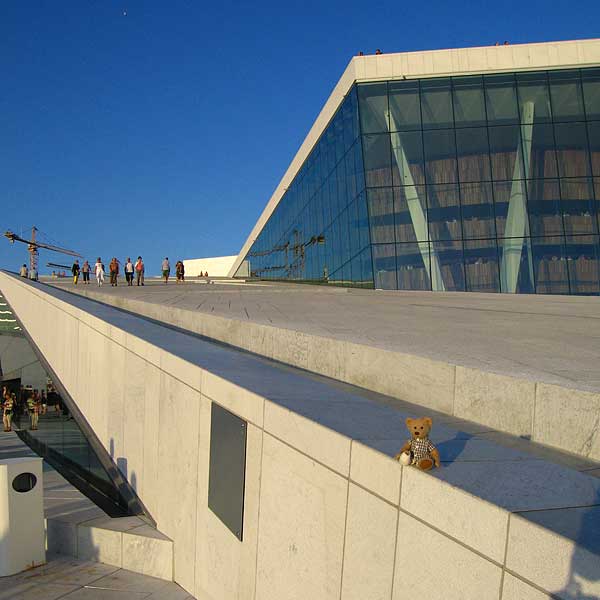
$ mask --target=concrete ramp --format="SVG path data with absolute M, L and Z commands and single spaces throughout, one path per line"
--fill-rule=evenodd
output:
M 174 541 L 174 580 L 198 598 L 315 599 L 323 600 L 420 597 L 432 600 L 588 598 L 600 597 L 600 482 L 597 462 L 581 456 L 567 454 L 413 403 L 403 402 L 204 340 L 87 299 L 1 273 L 0 289 L 106 448 L 128 461 L 128 477 L 162 532 Z M 232 531 L 215 511 L 210 489 L 215 448 L 214 405 L 240 419 L 246 434 L 243 492 L 243 532 Z M 406 438 L 405 417 L 426 414 L 434 418 L 433 440 L 442 453 L 443 467 L 428 474 L 400 465 L 391 458 Z

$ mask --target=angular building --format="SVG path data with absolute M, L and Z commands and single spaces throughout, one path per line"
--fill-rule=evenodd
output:
M 600 40 L 590 40 L 353 57 L 242 249 L 230 273 L 235 276 L 244 260 L 249 262 L 251 275 L 257 278 L 382 289 L 599 295 L 600 245 Z

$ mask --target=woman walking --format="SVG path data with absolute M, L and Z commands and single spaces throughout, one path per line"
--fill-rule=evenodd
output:
M 103 265 L 100 257 L 99 256 L 95 265 L 95 273 L 98 287 L 102 286 L 104 282 L 104 265 Z
M 3 414 L 3 420 L 4 432 L 8 432 L 12 431 L 11 424 L 13 413 L 15 401 L 15 395 L 9 393 L 5 386 L 3 389 L 3 402 L 2 406 Z
M 139 287 L 140 283 L 143 287 L 144 285 L 144 271 L 145 269 L 143 261 L 141 256 L 138 256 L 135 266 L 135 271 L 137 275 L 137 284 Z
M 83 281 L 84 285 L 89 284 L 90 278 L 90 266 L 88 261 L 86 260 L 83 265 L 81 270 L 83 275 Z
M 111 286 L 117 287 L 117 281 L 119 270 L 119 264 L 116 258 L 114 256 L 109 265 L 110 277 Z

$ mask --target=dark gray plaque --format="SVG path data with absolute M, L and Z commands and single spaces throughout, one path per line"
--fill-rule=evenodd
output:
M 247 422 L 214 403 L 211 404 L 211 427 L 210 450 L 209 485 L 208 506 L 241 542 L 243 531 L 246 447 Z

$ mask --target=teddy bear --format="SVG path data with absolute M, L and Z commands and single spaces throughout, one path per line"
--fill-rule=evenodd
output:
M 422 470 L 430 470 L 435 466 L 440 468 L 440 456 L 438 451 L 430 440 L 428 436 L 432 426 L 432 419 L 428 417 L 414 419 L 406 418 L 406 425 L 411 435 L 411 439 L 406 442 L 394 458 L 404 465 L 410 464 Z

